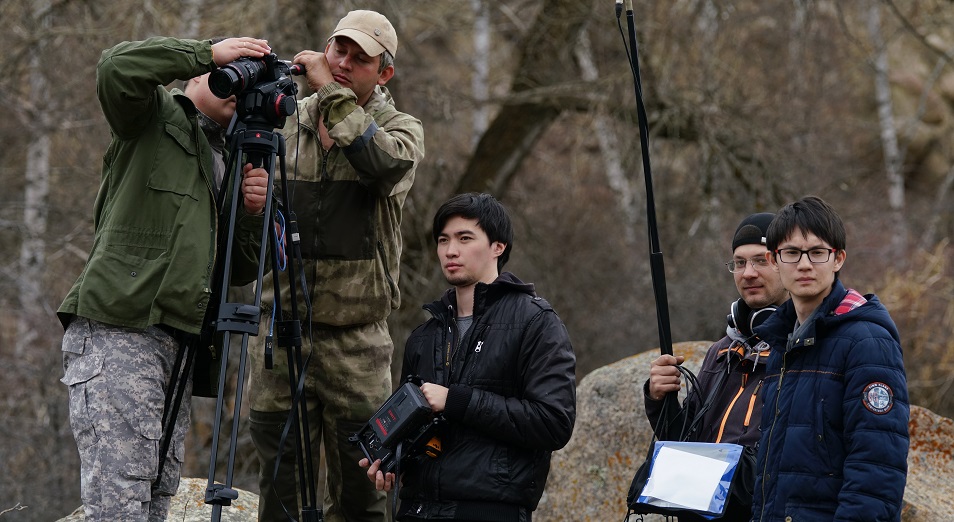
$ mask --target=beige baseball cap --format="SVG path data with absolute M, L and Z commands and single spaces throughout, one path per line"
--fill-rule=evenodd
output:
M 350 12 L 339 21 L 331 37 L 342 36 L 352 39 L 370 56 L 380 55 L 386 48 L 392 56 L 396 56 L 398 41 L 396 33 L 392 25 L 384 15 L 371 10 L 355 10 Z

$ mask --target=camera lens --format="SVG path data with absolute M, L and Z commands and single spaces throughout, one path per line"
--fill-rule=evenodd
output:
M 241 92 L 249 86 L 254 85 L 258 76 L 266 67 L 265 61 L 256 61 L 246 58 L 242 58 L 223 66 L 211 73 L 208 81 L 209 87 L 213 94 L 220 98 L 224 99 Z
M 218 97 L 224 99 L 234 94 L 233 90 L 238 89 L 241 84 L 241 79 L 235 71 L 224 67 L 214 71 L 210 74 L 208 82 L 211 92 Z

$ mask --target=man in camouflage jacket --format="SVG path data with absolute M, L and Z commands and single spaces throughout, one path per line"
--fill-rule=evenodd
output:
M 424 154 L 422 125 L 419 120 L 396 110 L 384 84 L 393 76 L 397 37 L 387 18 L 373 11 L 352 11 L 339 22 L 324 52 L 302 51 L 293 60 L 306 68 L 308 85 L 317 92 L 300 102 L 298 121 L 290 117 L 285 128 L 289 165 L 298 165 L 288 189 L 290 205 L 299 226 L 304 276 L 311 308 L 306 307 L 304 292 L 297 290 L 297 309 L 303 332 L 303 356 L 308 359 L 303 395 L 309 411 L 309 434 L 313 445 L 324 441 L 328 481 L 324 497 L 324 514 L 327 521 L 385 521 L 386 497 L 369 484 L 357 463 L 362 453 L 346 439 L 366 422 L 391 393 L 390 365 L 393 347 L 385 319 L 401 304 L 398 283 L 402 239 L 400 230 L 403 204 L 413 183 L 416 169 Z M 286 351 L 275 347 L 274 368 L 265 368 L 263 348 L 251 348 L 250 410 L 251 432 L 260 465 L 260 521 L 282 521 L 299 515 L 295 444 L 278 445 L 292 405 Z M 288 277 L 280 276 L 281 315 L 287 319 L 290 313 Z M 271 321 L 263 319 L 260 341 L 271 332 Z M 272 302 L 272 282 L 266 282 L 263 302 Z M 281 462 L 276 474 L 274 461 L 280 453 Z

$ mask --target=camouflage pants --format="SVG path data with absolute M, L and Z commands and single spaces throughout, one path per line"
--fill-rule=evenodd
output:
M 366 473 L 357 463 L 363 456 L 358 448 L 347 441 L 349 435 L 359 430 L 391 394 L 390 366 L 393 348 L 385 320 L 375 323 L 346 328 L 317 328 L 313 334 L 313 344 L 303 339 L 302 355 L 307 364 L 303 395 L 307 405 L 314 474 L 318 473 L 319 443 L 323 441 L 328 484 L 323 493 L 324 514 L 326 522 L 384 522 L 386 517 L 386 494 L 375 490 Z M 288 521 L 285 510 L 298 520 L 298 490 L 294 431 L 290 432 L 283 451 L 279 451 L 279 441 L 292 403 L 286 350 L 275 347 L 274 352 L 274 369 L 265 369 L 262 345 L 268 322 L 262 321 L 262 334 L 256 338 L 258 346 L 249 349 L 251 364 L 249 390 L 251 433 L 260 465 L 260 520 L 267 522 Z M 282 456 L 278 474 L 273 482 L 275 459 L 280 452 Z
M 162 478 L 156 488 L 152 486 L 158 471 L 162 421 L 166 390 L 171 380 L 179 345 L 170 335 L 153 326 L 144 330 L 112 326 L 78 317 L 68 327 L 62 342 L 64 377 L 60 380 L 69 387 L 69 412 L 70 422 L 81 460 L 81 491 L 86 521 L 165 521 L 171 498 L 177 491 L 184 451 L 184 437 L 189 426 L 191 403 L 191 372 L 187 369 L 184 378 L 188 379 L 175 427 L 169 453 L 165 458 Z

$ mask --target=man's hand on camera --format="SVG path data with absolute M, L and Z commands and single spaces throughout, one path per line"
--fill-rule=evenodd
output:
M 435 413 L 443 412 L 445 408 L 447 396 L 449 391 L 446 387 L 432 383 L 423 383 L 420 387 L 424 396 Z
M 662 355 L 651 362 L 649 382 L 649 395 L 652 400 L 662 400 L 666 393 L 680 390 L 680 372 L 675 366 L 684 363 L 685 356 Z
M 368 468 L 367 475 L 370 481 L 375 484 L 376 490 L 389 492 L 393 487 L 395 478 L 394 473 L 390 473 L 384 474 L 379 468 L 381 464 L 380 458 L 369 465 L 369 460 L 366 458 L 362 458 L 358 464 L 363 468 Z
M 244 174 L 242 184 L 242 191 L 244 198 L 244 206 L 247 213 L 251 215 L 258 215 L 262 214 L 266 200 L 268 185 L 268 172 L 262 168 L 253 168 L 252 164 L 249 163 L 244 166 Z
M 310 89 L 317 91 L 322 87 L 334 81 L 334 78 L 327 60 L 324 53 L 309 50 L 305 50 L 298 53 L 293 59 L 293 63 L 304 66 L 306 73 L 306 80 Z
M 216 65 L 220 67 L 238 59 L 243 57 L 260 58 L 272 51 L 266 40 L 259 39 L 248 37 L 239 37 L 237 38 L 228 38 L 212 45 L 213 60 Z

